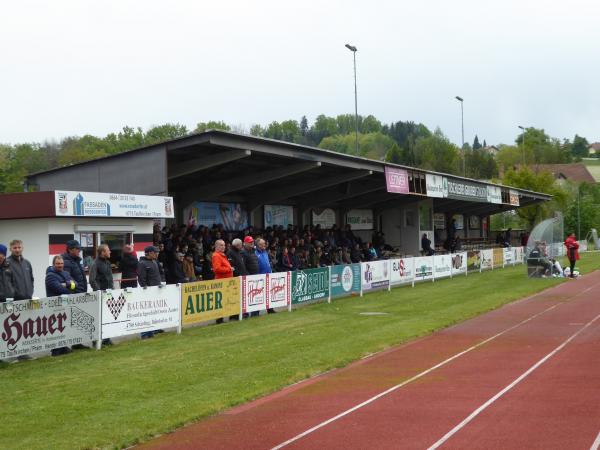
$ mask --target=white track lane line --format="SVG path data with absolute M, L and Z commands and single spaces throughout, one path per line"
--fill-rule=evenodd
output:
M 487 401 L 451 430 L 439 440 L 431 446 L 430 446 L 428 450 L 433 450 L 439 447 L 451 437 L 463 428 L 483 411 L 524 379 L 549 359 L 562 349 L 570 342 L 600 318 L 600 314 L 599 314 L 567 339 L 561 344 L 531 367 L 525 372 L 511 383 Z
M 509 332 L 538 317 L 552 310 L 562 303 L 558 303 L 522 321 L 517 324 L 506 329 L 493 336 L 470 347 L 463 351 L 458 353 L 428 369 L 388 389 L 345 411 L 307 430 L 276 446 L 271 450 L 277 450 L 282 448 L 343 417 L 367 405 L 392 392 L 428 374 L 433 371 L 470 352 Z
M 600 433 L 599 433 L 596 439 L 592 445 L 590 449 L 591 450 L 598 450 L 600 446 Z

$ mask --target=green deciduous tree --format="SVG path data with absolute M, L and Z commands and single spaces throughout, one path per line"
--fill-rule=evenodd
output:
M 209 121 L 207 122 L 202 122 L 198 123 L 194 131 L 196 133 L 201 133 L 213 129 L 218 130 L 231 131 L 231 127 L 223 121 Z

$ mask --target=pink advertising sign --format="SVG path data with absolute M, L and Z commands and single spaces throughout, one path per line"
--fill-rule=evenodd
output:
M 396 168 L 394 168 L 386 166 L 385 169 L 386 184 L 387 188 L 387 192 L 394 193 L 409 194 L 408 175 L 407 170 Z

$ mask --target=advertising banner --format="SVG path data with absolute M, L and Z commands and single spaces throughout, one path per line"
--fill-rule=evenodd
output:
M 452 266 L 452 275 L 454 276 L 459 274 L 463 274 L 467 272 L 467 266 L 468 256 L 467 252 L 462 252 L 460 253 L 451 254 Z
M 291 301 L 291 272 L 280 272 L 276 273 L 267 274 L 266 280 L 267 282 L 267 296 L 266 300 L 267 304 L 267 308 L 275 308 L 288 306 Z
M 312 210 L 312 223 L 314 226 L 319 225 L 323 228 L 330 228 L 336 224 L 336 214 L 334 210 L 329 208 L 326 208 L 321 210 Z
M 481 268 L 485 270 L 486 269 L 491 269 L 493 266 L 493 262 L 494 254 L 493 249 L 484 249 L 486 250 L 481 250 Z
M 434 256 L 429 256 L 425 257 L 414 257 L 415 271 L 415 275 L 414 277 L 415 281 L 424 280 L 428 280 L 433 279 L 434 275 L 433 276 Z
M 475 271 L 479 271 L 481 267 L 481 251 L 479 250 L 475 250 L 471 251 L 467 251 L 467 270 L 470 272 Z
M 426 174 L 426 184 L 427 196 L 429 197 L 444 198 L 448 197 L 448 182 L 447 178 L 440 175 Z
M 440 255 L 434 255 L 434 273 L 436 278 L 450 277 L 452 273 L 452 259 L 450 254 L 444 254 Z
M 186 325 L 204 322 L 234 315 L 239 315 L 240 311 L 240 279 L 237 277 L 224 279 L 201 281 L 192 283 L 188 283 L 181 285 L 181 293 L 182 325 Z
M 34 354 L 77 344 L 89 344 L 99 339 L 100 331 L 100 317 L 99 298 L 98 294 L 85 293 L 58 297 L 50 297 L 37 300 L 28 300 L 0 303 L 0 320 L 3 324 L 0 342 L 0 359 Z
M 503 251 L 503 262 L 504 266 L 511 265 L 515 264 L 514 263 L 514 252 L 512 248 L 504 248 Z
M 580 240 L 579 242 L 578 240 L 579 246 L 579 252 L 587 252 L 588 250 L 588 241 L 586 240 Z
M 513 257 L 516 264 L 522 264 L 524 261 L 524 248 L 522 247 L 513 247 L 513 251 L 514 253 Z
M 72 216 L 97 217 L 123 217 L 174 218 L 173 198 L 169 197 L 127 194 L 121 194 L 90 192 L 66 191 L 55 191 L 55 211 L 57 217 Z
M 242 308 L 243 313 L 266 310 L 267 308 L 267 282 L 265 274 L 258 274 L 260 275 L 243 276 L 241 282 Z
M 503 265 L 504 257 L 504 249 L 502 248 L 494 248 L 493 251 L 493 266 L 496 267 L 500 267 Z
M 386 259 L 381 261 L 361 262 L 361 269 L 362 275 L 361 280 L 362 286 L 362 290 L 365 291 L 384 287 L 387 288 L 390 283 L 389 263 Z
M 372 230 L 374 221 L 373 220 L 373 211 L 370 209 L 351 209 L 346 215 L 346 223 L 351 225 L 352 230 Z
M 437 229 L 445 229 L 446 225 L 446 223 L 445 214 L 441 213 L 435 213 L 433 214 L 434 228 Z
M 488 194 L 487 187 L 484 185 L 462 180 L 448 180 L 448 198 L 486 203 L 488 200 Z
M 292 304 L 298 304 L 316 300 L 327 300 L 329 296 L 329 270 L 326 266 L 325 268 L 310 269 L 292 272 L 292 279 L 291 292 Z
M 331 281 L 330 279 L 331 296 L 334 297 L 348 295 L 355 293 L 359 293 L 361 289 L 361 271 L 360 264 L 352 264 L 350 265 L 339 265 L 331 266 Z
M 487 200 L 489 203 L 500 204 L 502 203 L 502 197 L 501 192 L 502 194 L 501 188 L 498 186 L 489 186 L 488 184 L 487 189 Z
M 456 230 L 460 230 L 464 229 L 464 216 L 461 214 L 454 214 L 452 217 L 455 221 Z
M 180 291 L 177 285 L 167 285 L 162 287 L 155 286 L 151 287 L 130 289 L 129 291 L 121 289 L 101 292 L 102 305 L 102 339 L 111 338 L 167 328 L 178 327 L 180 323 Z
M 284 205 L 264 205 L 264 228 L 276 226 L 282 226 L 286 229 L 288 225 L 294 225 L 293 211 L 293 207 Z
M 387 192 L 394 193 L 409 194 L 408 172 L 404 169 L 396 168 L 385 166 L 384 170 L 385 172 Z
M 402 258 L 398 259 L 391 259 L 391 268 L 390 281 L 392 285 L 395 285 L 412 282 L 414 277 L 414 262 L 413 258 Z
M 509 190 L 509 200 L 510 204 L 516 206 L 520 206 L 519 194 L 518 191 L 512 190 L 513 189 Z
M 184 217 L 186 217 L 189 225 L 202 225 L 207 227 L 211 227 L 215 224 L 222 224 L 226 230 L 237 231 L 244 229 L 248 226 L 248 213 L 240 203 L 194 202 L 184 210 Z

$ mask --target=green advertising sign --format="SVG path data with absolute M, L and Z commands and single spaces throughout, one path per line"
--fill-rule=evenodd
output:
M 331 290 L 331 294 L 333 297 L 337 296 L 348 295 L 352 293 L 360 293 L 361 283 L 361 275 L 360 264 L 353 264 L 351 265 L 339 265 L 331 267 L 331 282 L 330 286 Z
M 327 300 L 329 296 L 329 270 L 326 268 L 310 269 L 292 272 L 292 304 L 296 304 L 303 303 L 315 300 Z

